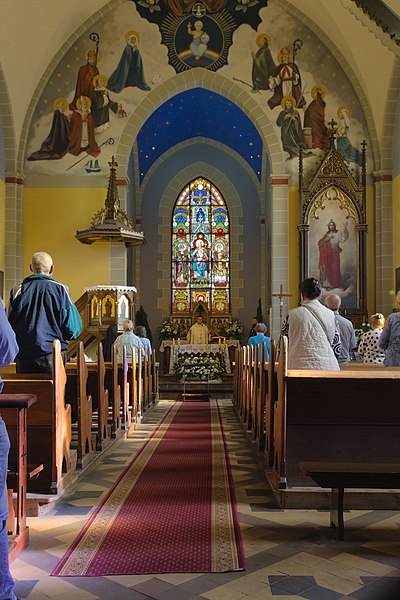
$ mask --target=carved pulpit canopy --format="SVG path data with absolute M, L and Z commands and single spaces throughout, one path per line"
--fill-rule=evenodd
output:
M 97 241 L 119 242 L 124 243 L 126 247 L 142 245 L 145 243 L 144 233 L 135 231 L 131 220 L 125 211 L 121 210 L 116 178 L 116 168 L 118 165 L 115 160 L 113 155 L 109 163 L 110 171 L 105 207 L 93 216 L 90 228 L 77 231 L 75 237 L 81 242 L 89 245 Z

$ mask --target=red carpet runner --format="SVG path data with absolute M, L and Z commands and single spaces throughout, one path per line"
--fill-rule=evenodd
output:
M 217 403 L 213 400 L 209 402 L 194 402 L 176 403 L 155 432 L 137 454 L 91 517 L 53 573 L 58 576 L 98 576 L 132 574 L 185 572 L 223 572 L 243 569 L 244 561 L 228 457 Z

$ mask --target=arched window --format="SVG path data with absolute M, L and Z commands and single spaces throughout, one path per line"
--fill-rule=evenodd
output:
M 230 310 L 230 296 L 229 289 L 230 273 L 229 250 L 229 217 L 225 201 L 217 189 L 210 181 L 199 177 L 189 183 L 180 194 L 175 204 L 172 219 L 172 313 L 190 314 L 197 302 L 203 302 L 212 314 L 228 314 Z

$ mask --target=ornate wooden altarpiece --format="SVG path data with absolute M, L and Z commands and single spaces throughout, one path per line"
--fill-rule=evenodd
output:
M 357 323 L 367 315 L 366 296 L 366 237 L 367 233 L 366 214 L 366 142 L 362 141 L 362 163 L 357 173 L 353 174 L 335 146 L 335 124 L 333 120 L 329 125 L 330 137 L 330 146 L 315 171 L 306 177 L 304 173 L 302 151 L 299 158 L 299 190 L 301 210 L 300 222 L 298 226 L 300 246 L 300 280 L 313 276 L 320 281 L 323 290 L 322 299 L 331 292 L 340 296 L 342 300 L 342 312 Z
M 93 286 L 84 289 L 87 294 L 86 312 L 87 330 L 104 334 L 110 325 L 117 325 L 118 332 L 122 332 L 122 324 L 125 319 L 129 319 L 135 322 L 135 296 L 137 291 L 135 287 L 131 286 Z

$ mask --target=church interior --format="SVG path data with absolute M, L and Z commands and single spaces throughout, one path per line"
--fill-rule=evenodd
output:
M 78 341 L 69 345 L 68 360 L 80 354 L 79 341 L 90 361 L 97 361 L 97 346 L 112 323 L 120 330 L 126 317 L 146 326 L 154 351 L 154 363 L 149 365 L 149 387 L 139 392 L 158 399 L 89 466 L 53 498 L 49 492 L 35 515 L 28 485 L 29 544 L 10 563 L 18 598 L 30 600 L 84 600 L 114 598 L 173 600 L 263 600 L 267 598 L 394 600 L 400 597 L 400 559 L 398 490 L 370 505 L 361 499 L 345 509 L 346 535 L 341 541 L 329 526 L 329 505 L 300 501 L 291 505 L 280 480 L 272 487 L 266 473 L 265 455 L 254 431 L 254 413 L 240 403 L 249 391 L 241 387 L 236 368 L 251 369 L 241 353 L 248 339 L 253 317 L 261 315 L 271 338 L 278 343 L 284 317 L 299 304 L 299 283 L 308 276 L 321 282 L 323 299 L 333 292 L 341 297 L 342 311 L 359 331 L 376 311 L 386 316 L 400 308 L 397 293 L 400 289 L 400 207 L 400 12 L 398 0 L 95 0 L 57 2 L 0 1 L 0 294 L 5 306 L 12 289 L 28 275 L 32 254 L 45 251 L 54 259 L 54 278 L 67 286 L 82 317 L 83 331 Z M 229 485 L 235 500 L 233 537 L 240 535 L 241 567 L 183 572 L 176 570 L 88 576 L 54 575 L 58 563 L 135 455 L 159 432 L 183 390 L 171 377 L 191 326 L 200 315 L 209 330 L 210 344 L 203 349 L 208 369 L 206 397 L 219 419 L 230 474 Z M 210 382 L 212 352 L 225 356 L 225 371 L 217 385 Z M 266 460 L 279 473 L 273 452 Z

